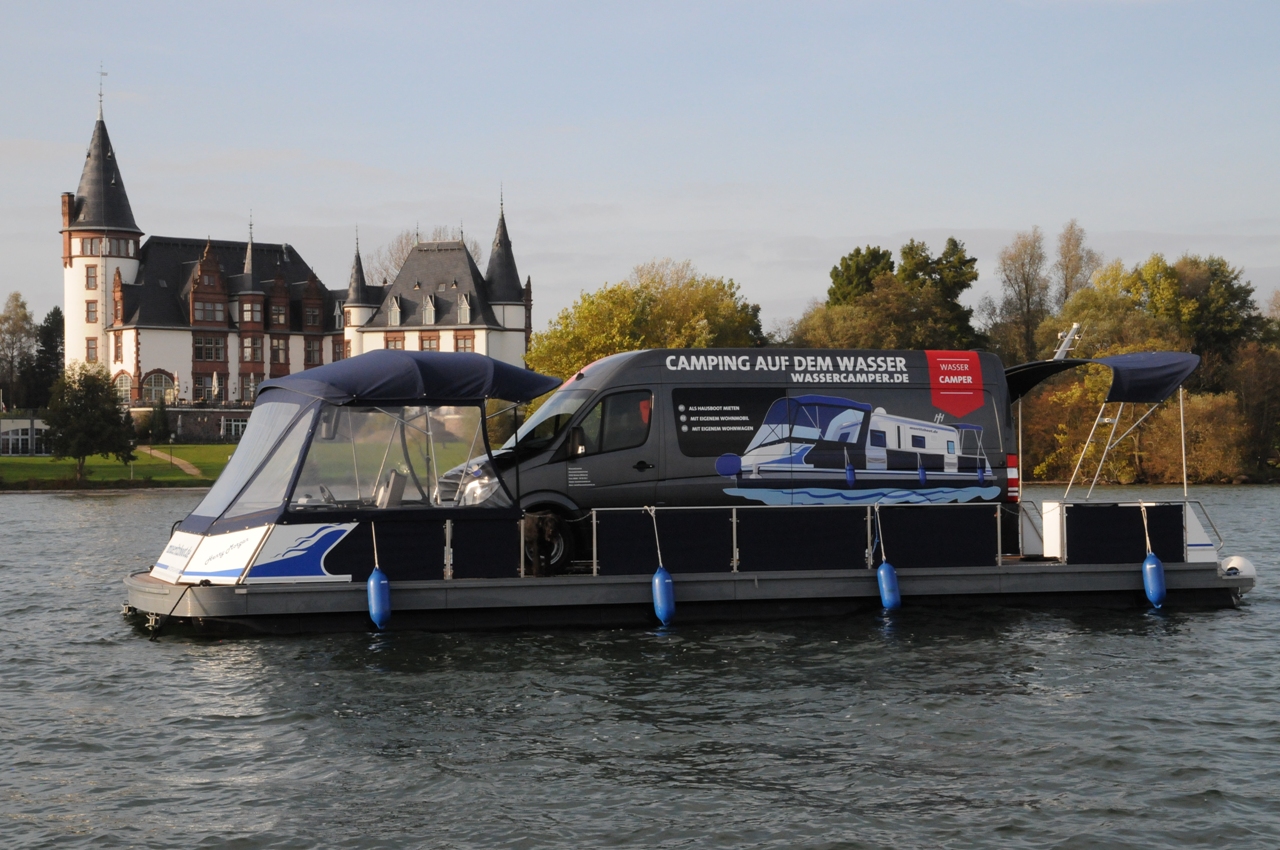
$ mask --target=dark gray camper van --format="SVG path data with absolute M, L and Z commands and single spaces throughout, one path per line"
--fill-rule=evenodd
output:
M 1018 476 L 1015 439 L 1003 366 L 995 355 L 969 351 L 861 351 L 773 349 L 691 349 L 630 352 L 607 357 L 584 368 L 550 397 L 494 456 L 509 481 L 516 475 L 523 508 L 552 517 L 555 566 L 585 549 L 590 528 L 581 519 L 591 509 L 635 506 L 830 505 L 909 504 L 1018 501 Z

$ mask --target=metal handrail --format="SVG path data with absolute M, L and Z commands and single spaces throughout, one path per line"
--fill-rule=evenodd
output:
M 1196 500 L 1184 499 L 1182 502 L 1188 505 L 1196 505 L 1200 509 L 1199 513 L 1208 523 L 1218 540 L 1217 547 L 1225 546 L 1225 540 L 1201 500 Z

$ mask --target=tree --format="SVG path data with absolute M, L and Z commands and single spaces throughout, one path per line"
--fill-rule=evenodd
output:
M 171 432 L 167 408 L 162 394 L 152 413 L 149 424 L 150 438 L 153 443 L 163 443 L 169 439 Z
M 700 348 L 757 346 L 764 343 L 759 317 L 760 306 L 746 302 L 734 281 L 700 275 L 689 261 L 677 262 L 666 259 L 636 266 L 629 279 L 580 296 L 573 305 L 561 311 L 544 332 L 533 333 L 526 359 L 529 368 L 566 379 L 594 360 L 616 353 L 647 348 L 680 347 Z
M 879 247 L 868 246 L 864 248 L 857 248 L 852 252 L 839 260 L 838 264 L 831 269 L 830 276 L 832 283 L 828 291 L 828 304 L 833 305 L 851 303 L 854 299 L 871 291 L 873 281 L 882 274 L 894 274 L 895 268 L 892 253 Z
M 983 340 L 972 324 L 973 310 L 961 304 L 958 298 L 977 280 L 976 259 L 967 255 L 963 243 L 951 236 L 941 256 L 933 257 L 927 244 L 913 239 L 901 247 L 897 265 L 888 251 L 878 247 L 859 248 L 842 258 L 831 271 L 832 282 L 825 307 L 834 311 L 824 315 L 824 305 L 811 305 L 803 318 L 786 333 L 792 343 L 826 348 L 822 340 L 932 339 L 931 347 L 966 349 L 979 345 Z M 927 317 L 925 325 L 915 329 L 893 325 L 899 321 L 914 321 L 921 316 Z M 878 330 L 872 327 L 878 321 L 890 324 Z M 891 287 L 885 279 L 892 277 L 900 285 Z M 871 304 L 861 304 L 866 298 L 872 298 Z M 876 309 L 887 311 L 877 317 Z
M 972 325 L 973 310 L 960 303 L 959 298 L 979 277 L 976 258 L 967 255 L 964 243 L 950 236 L 942 253 L 934 259 L 925 243 L 911 240 L 901 248 L 897 278 L 904 283 L 913 283 L 932 287 L 940 298 L 948 332 L 945 347 L 956 349 L 966 349 L 979 346 L 985 341 Z
M 49 428 L 48 439 L 55 459 L 73 458 L 76 462 L 76 482 L 83 482 L 85 462 L 91 455 L 114 456 L 123 464 L 133 461 L 132 441 L 134 435 L 131 416 L 120 409 L 113 382 L 106 368 L 100 364 L 75 363 L 54 384 L 45 420 Z
M 953 349 L 955 337 L 951 305 L 935 285 L 920 281 L 904 281 L 891 274 L 883 274 L 874 280 L 871 290 L 850 304 L 830 305 L 814 303 L 793 327 L 787 343 L 799 347 L 824 348 L 913 349 Z
M 1063 229 L 1058 238 L 1058 248 L 1057 257 L 1051 269 L 1051 279 L 1054 290 L 1055 301 L 1057 305 L 1065 304 L 1076 292 L 1088 286 L 1092 276 L 1102 265 L 1102 255 L 1085 245 L 1086 232 L 1080 227 L 1076 219 L 1072 219 Z
M 19 380 L 24 392 L 23 405 L 34 408 L 43 408 L 49 403 L 51 387 L 61 373 L 64 361 L 64 321 L 61 307 L 55 306 L 47 314 L 35 331 L 35 345 L 34 354 L 26 359 L 22 367 Z
M 1247 433 L 1243 451 L 1246 461 L 1257 471 L 1269 471 L 1268 461 L 1275 456 L 1280 448 L 1280 348 L 1255 342 L 1246 342 L 1237 350 L 1228 384 L 1239 399 Z
M 1038 350 L 1044 352 L 1056 347 L 1058 333 L 1067 329 L 1074 323 L 1079 323 L 1083 330 L 1071 355 L 1077 357 L 1095 357 L 1122 351 L 1161 350 L 1190 350 L 1190 342 L 1183 337 L 1178 324 L 1146 313 L 1134 299 L 1111 285 L 1085 286 L 1073 294 L 1057 314 L 1046 317 L 1042 322 L 1036 336 Z M 1099 276 L 1115 270 L 1109 265 Z M 1124 270 L 1117 261 L 1114 266 Z
M 479 266 L 481 254 L 481 245 L 476 239 L 464 236 L 460 228 L 452 228 L 442 225 L 438 225 L 433 228 L 429 240 L 422 240 L 417 229 L 407 229 L 400 232 L 387 243 L 374 250 L 365 258 L 364 265 L 367 281 L 372 285 L 380 286 L 394 281 L 404 263 L 416 245 L 421 241 L 463 241 L 474 262 Z
M 998 338 L 1007 339 L 1013 348 L 1006 354 L 1024 363 L 1037 357 L 1036 335 L 1037 329 L 1050 312 L 1049 282 L 1045 272 L 1046 257 L 1042 233 L 1037 226 L 1028 231 L 1016 233 L 1012 243 L 1000 252 L 997 273 L 1001 282 L 1002 296 L 998 305 L 987 304 L 984 311 L 989 318 L 989 332 Z
M 1095 287 L 1128 299 L 1146 314 L 1164 322 L 1171 328 L 1169 343 L 1159 347 L 1188 347 L 1203 358 L 1202 365 L 1192 377 L 1191 383 L 1196 389 L 1220 393 L 1225 387 L 1236 351 L 1243 343 L 1263 338 L 1275 328 L 1258 312 L 1251 283 L 1241 282 L 1242 271 L 1218 256 L 1202 257 L 1186 254 L 1171 265 L 1161 254 L 1153 254 L 1146 261 L 1127 270 L 1117 261 L 1097 271 Z
M 26 402 L 19 390 L 19 374 L 23 365 L 33 354 L 35 339 L 35 326 L 25 301 L 17 291 L 8 295 L 4 310 L 0 314 L 0 386 L 4 391 L 4 401 L 11 406 Z
M 1260 337 L 1266 325 L 1253 298 L 1254 288 L 1249 282 L 1241 282 L 1243 270 L 1231 266 L 1220 256 L 1202 257 L 1184 254 L 1174 265 L 1182 303 L 1183 331 L 1192 340 L 1192 350 L 1205 358 L 1198 376 L 1200 387 L 1219 393 L 1224 388 L 1228 370 L 1240 345 Z

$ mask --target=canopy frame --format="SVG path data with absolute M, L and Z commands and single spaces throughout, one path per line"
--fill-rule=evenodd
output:
M 1050 375 L 1083 365 L 1094 363 L 1108 366 L 1113 371 L 1113 381 L 1108 393 L 1101 405 L 1064 492 L 1063 499 L 1067 500 L 1100 424 L 1110 424 L 1111 428 L 1085 498 L 1090 499 L 1099 479 L 1108 454 L 1148 419 L 1176 389 L 1178 396 L 1184 499 L 1187 495 L 1187 471 L 1185 421 L 1182 384 L 1201 361 L 1198 355 L 1175 352 L 1151 352 L 1094 359 L 1067 360 L 1063 359 L 1024 364 L 1006 371 L 1020 377 L 1019 399 L 1037 383 Z M 1150 403 L 1151 407 L 1118 437 L 1115 436 L 1125 404 Z M 1112 417 L 1103 418 L 1109 404 L 1119 404 Z

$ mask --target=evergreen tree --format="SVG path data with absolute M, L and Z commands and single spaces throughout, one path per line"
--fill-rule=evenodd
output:
M 868 246 L 864 248 L 857 248 L 851 253 L 840 259 L 838 264 L 831 269 L 830 276 L 832 283 L 828 291 L 827 305 L 851 304 L 856 299 L 872 290 L 874 280 L 882 274 L 894 274 L 895 266 L 891 252 L 879 247 Z
M 166 404 L 162 395 L 152 413 L 150 421 L 150 435 L 153 444 L 166 442 L 169 438 L 171 431 Z
M 23 363 L 19 382 L 24 389 L 24 403 L 26 407 L 42 408 L 48 405 L 52 386 L 61 373 L 64 360 L 64 323 L 62 309 L 56 306 L 48 312 L 43 320 L 36 328 L 36 345 L 34 354 Z

